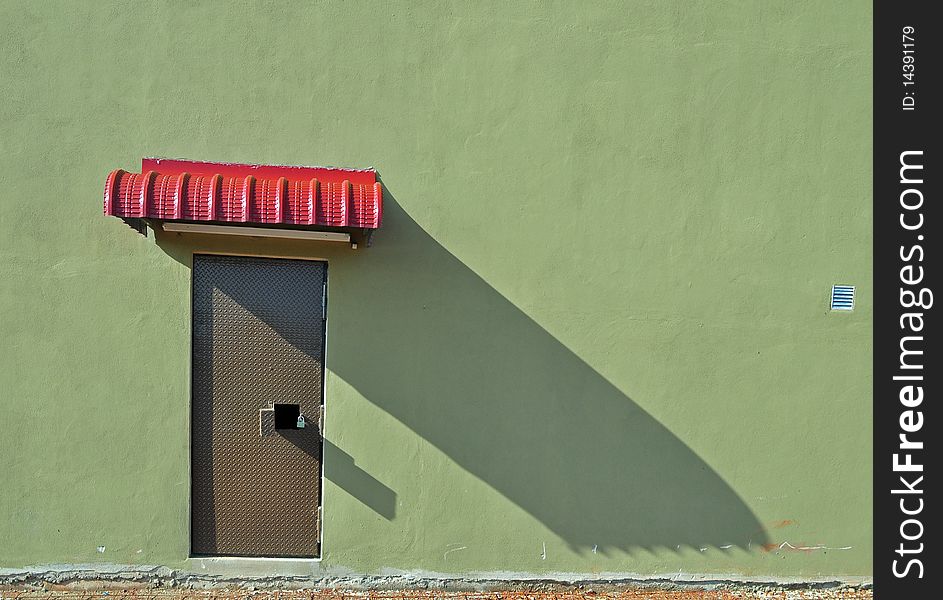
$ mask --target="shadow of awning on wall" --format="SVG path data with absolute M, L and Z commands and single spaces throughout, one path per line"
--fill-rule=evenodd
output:
M 364 304 L 331 311 L 330 330 L 346 341 L 329 344 L 328 367 L 353 388 L 536 519 L 578 551 L 595 548 L 600 552 L 692 548 L 746 548 L 768 543 L 767 531 L 735 491 L 682 441 L 437 242 L 403 210 L 389 190 L 384 187 L 384 223 L 372 248 L 357 252 L 357 276 L 331 281 L 331 289 L 342 286 L 344 301 Z M 387 519 L 395 518 L 396 494 L 354 465 L 354 459 L 339 449 L 347 459 L 326 468 L 324 475 Z M 158 244 L 181 263 L 190 264 L 187 243 L 158 234 Z M 561 280 L 560 285 L 581 285 L 578 281 Z M 292 331 L 279 332 L 290 342 Z M 326 449 L 325 458 L 339 455 Z

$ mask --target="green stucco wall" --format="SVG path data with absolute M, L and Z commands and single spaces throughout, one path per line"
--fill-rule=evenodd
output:
M 409 570 L 455 574 L 718 573 L 776 577 L 867 576 L 871 571 L 871 165 L 871 18 L 869 2 L 594 2 L 378 3 L 2 2 L 0 18 L 0 566 L 83 563 L 188 565 L 189 266 L 194 250 L 322 257 L 330 261 L 323 560 L 314 572 L 376 573 Z M 241 162 L 375 166 L 386 189 L 385 223 L 372 248 L 174 236 L 144 238 L 101 210 L 103 182 L 111 168 L 137 169 L 144 155 Z M 828 312 L 828 294 L 833 283 L 858 285 L 857 309 L 848 315 Z

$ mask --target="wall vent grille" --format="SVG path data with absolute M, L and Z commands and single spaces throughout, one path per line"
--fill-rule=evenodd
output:
M 855 286 L 843 285 L 833 285 L 831 296 L 831 310 L 836 311 L 852 311 L 854 308 L 855 290 Z

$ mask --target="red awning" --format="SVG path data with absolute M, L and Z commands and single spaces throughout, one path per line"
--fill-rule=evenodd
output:
M 336 168 L 232 164 L 170 159 L 144 158 L 141 173 L 128 173 L 118 168 L 107 177 L 104 193 L 104 213 L 128 220 L 180 221 L 272 226 L 283 225 L 323 229 L 328 228 L 371 230 L 379 228 L 382 217 L 382 189 L 374 171 Z

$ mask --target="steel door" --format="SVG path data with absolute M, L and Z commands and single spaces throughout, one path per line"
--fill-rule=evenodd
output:
M 193 555 L 315 557 L 319 555 L 321 464 L 322 441 L 319 428 L 323 391 L 324 326 L 326 263 L 312 261 L 197 255 L 193 259 L 192 320 L 191 544 Z

